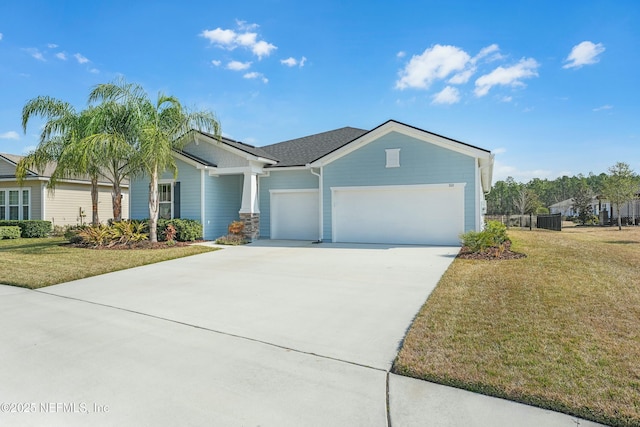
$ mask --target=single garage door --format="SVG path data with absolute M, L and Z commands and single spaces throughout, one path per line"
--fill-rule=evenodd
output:
M 302 240 L 317 240 L 319 236 L 319 194 L 317 189 L 304 189 L 300 190 L 271 190 L 270 195 L 271 217 L 271 239 Z
M 332 228 L 334 242 L 447 245 L 459 245 L 459 236 L 464 230 L 464 184 L 436 184 L 432 185 L 332 187 Z

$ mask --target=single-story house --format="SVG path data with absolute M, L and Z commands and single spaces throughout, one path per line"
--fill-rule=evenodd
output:
M 391 120 L 371 130 L 347 127 L 262 147 L 256 147 L 226 138 L 219 140 L 206 133 L 194 131 L 192 140 L 180 151 L 175 152 L 178 174 L 177 180 L 169 173 L 163 174 L 159 183 L 161 216 L 202 220 L 205 239 L 213 239 L 226 234 L 229 222 L 240 219 L 245 222 L 245 232 L 250 238 L 291 239 L 336 242 L 453 245 L 459 244 L 459 235 L 468 230 L 482 230 L 486 206 L 485 195 L 491 188 L 494 155 L 490 151 Z M 148 178 L 131 180 L 130 217 L 135 219 L 148 217 Z
M 40 175 L 35 171 L 29 171 L 21 186 L 16 179 L 16 166 L 23 156 L 0 153 L 0 220 L 46 220 L 51 221 L 53 225 L 76 225 L 91 222 L 92 210 L 90 180 L 85 177 L 64 180 L 58 183 L 53 193 L 49 191 L 48 184 L 51 174 L 55 168 L 55 164 L 49 165 Z M 98 211 L 99 218 L 103 222 L 113 217 L 111 190 L 111 183 L 104 181 L 99 182 Z M 122 184 L 122 210 L 124 216 L 129 210 L 128 182 Z
M 612 218 L 617 218 L 618 212 L 616 207 L 603 195 L 593 196 L 590 203 L 593 215 L 599 216 L 601 224 L 606 223 Z M 620 214 L 621 218 L 627 218 L 633 223 L 637 223 L 637 219 L 640 215 L 640 190 L 636 194 L 636 199 L 630 201 L 620 206 Z M 549 206 L 550 214 L 559 213 L 565 216 L 577 216 L 578 212 L 573 207 L 573 199 L 567 199 Z

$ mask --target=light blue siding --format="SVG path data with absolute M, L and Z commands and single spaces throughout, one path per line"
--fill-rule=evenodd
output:
M 148 199 L 149 189 L 149 179 L 146 177 L 139 177 L 133 178 L 130 182 L 130 219 L 144 219 L 149 217 Z
M 263 176 L 259 178 L 259 198 L 260 220 L 260 238 L 270 238 L 270 225 L 271 221 L 270 210 L 270 190 L 275 189 L 317 189 L 319 184 L 319 178 L 308 170 L 279 170 L 271 169 L 269 176 Z
M 180 160 L 176 160 L 176 164 L 178 168 L 178 175 L 174 182 L 180 182 L 180 218 L 194 219 L 201 221 L 200 196 L 200 170 Z M 149 189 L 149 178 L 146 176 L 134 178 L 131 182 L 130 189 L 131 219 L 144 219 L 149 217 L 148 199 Z M 173 174 L 169 172 L 165 172 L 160 176 L 160 180 L 174 180 Z
M 227 234 L 227 228 L 230 222 L 239 220 L 239 211 L 241 207 L 242 197 L 243 175 L 224 175 L 217 177 L 206 177 L 205 185 L 206 209 L 206 219 L 204 223 L 206 238 L 212 240 Z
M 465 231 L 475 229 L 475 158 L 430 144 L 396 132 L 392 132 L 336 160 L 324 167 L 323 174 L 324 178 L 323 213 L 324 229 L 323 238 L 326 242 L 331 240 L 332 221 L 331 206 L 331 187 L 357 186 L 394 185 L 449 183 L 466 182 L 464 201 L 465 207 Z M 386 149 L 397 149 L 400 148 L 400 168 L 386 168 Z

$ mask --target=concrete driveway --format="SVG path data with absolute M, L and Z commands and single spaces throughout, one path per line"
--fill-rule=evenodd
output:
M 62 284 L 34 291 L 0 285 L 0 425 L 25 426 L 326 426 L 477 425 L 477 407 L 489 408 L 501 401 L 387 374 L 407 327 L 454 257 L 458 248 L 367 245 L 321 244 L 267 241 Z M 518 416 L 531 416 L 510 402 L 505 421 L 512 425 Z M 543 410 L 558 423 L 549 425 L 576 425 L 571 418 Z M 466 401 L 470 403 L 467 418 L 459 418 Z M 448 407 L 438 397 L 452 393 Z

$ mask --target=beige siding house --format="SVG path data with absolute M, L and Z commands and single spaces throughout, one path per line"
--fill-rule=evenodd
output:
M 23 156 L 0 153 L 0 220 L 17 220 L 30 219 L 51 221 L 53 225 L 77 225 L 91 221 L 92 210 L 90 188 L 90 182 L 85 179 L 79 179 L 67 180 L 58 184 L 54 192 L 49 191 L 48 183 L 51 170 L 46 170 L 41 175 L 31 170 L 22 185 L 17 184 L 15 173 L 16 165 Z M 111 187 L 110 182 L 100 182 L 98 204 L 100 222 L 105 222 L 113 216 L 112 210 Z M 123 216 L 127 216 L 129 209 L 129 183 L 123 183 L 122 188 L 123 197 L 122 204 Z

